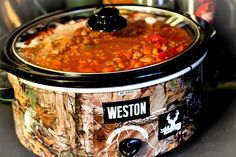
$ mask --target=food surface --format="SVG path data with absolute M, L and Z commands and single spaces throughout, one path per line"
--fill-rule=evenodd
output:
M 49 27 L 36 32 L 33 36 L 17 43 L 17 53 L 22 59 L 34 65 L 49 69 L 60 71 L 88 73 L 111 72 L 127 70 L 138 68 L 160 63 L 168 60 L 180 54 L 191 44 L 192 40 L 187 31 L 180 27 L 168 25 L 165 20 L 158 20 L 158 18 L 145 13 L 138 13 L 130 12 L 122 15 L 127 19 L 128 23 L 127 27 L 116 32 L 100 32 L 94 31 L 86 27 L 86 19 L 74 20 L 62 24 L 58 24 L 53 27 Z

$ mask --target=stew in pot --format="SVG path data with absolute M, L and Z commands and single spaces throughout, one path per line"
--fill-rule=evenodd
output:
M 127 18 L 128 23 L 127 27 L 116 32 L 100 32 L 94 31 L 86 27 L 86 20 L 71 21 L 67 23 L 57 25 L 56 27 L 50 27 L 39 31 L 29 38 L 18 43 L 18 54 L 25 60 L 35 65 L 46 68 L 60 71 L 88 73 L 109 72 L 120 71 L 132 69 L 160 63 L 176 56 L 180 54 L 191 44 L 192 40 L 187 31 L 181 28 L 167 24 L 163 21 L 157 20 L 151 17 L 147 17 L 139 19 L 134 18 L 137 14 L 131 14 L 125 18 Z

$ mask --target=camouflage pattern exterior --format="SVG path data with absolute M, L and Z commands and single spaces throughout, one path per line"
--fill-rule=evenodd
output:
M 92 93 L 72 93 L 46 90 L 38 87 L 34 87 L 21 82 L 21 79 L 13 75 L 9 74 L 9 79 L 14 89 L 15 97 L 13 103 L 13 110 L 15 122 L 16 133 L 20 141 L 27 149 L 31 150 L 40 157 L 68 157 L 91 156 L 102 157 L 122 156 L 118 148 L 121 140 L 128 138 L 137 138 L 142 140 L 144 144 L 135 156 L 147 156 L 152 157 L 169 151 L 186 141 L 194 134 L 197 128 L 202 103 L 201 96 L 201 70 L 198 68 L 172 80 L 166 82 L 143 88 L 126 91 L 116 92 Z M 104 123 L 102 103 L 107 102 L 125 101 L 144 97 L 150 97 L 150 116 L 145 118 L 132 120 L 124 122 L 109 124 Z M 173 135 L 161 140 L 158 140 L 159 116 L 180 107 L 183 108 L 184 114 L 183 116 L 182 129 Z M 148 136 L 146 139 L 143 135 L 138 129 L 131 129 L 135 126 L 144 129 Z M 107 140 L 114 131 L 118 131 L 117 135 L 113 137 L 109 144 Z M 127 130 L 121 128 L 128 128 L 127 126 L 132 126 Z

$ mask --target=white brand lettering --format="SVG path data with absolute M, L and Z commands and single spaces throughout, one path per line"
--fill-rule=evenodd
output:
M 108 118 L 111 119 L 116 119 L 116 111 L 117 109 L 112 107 L 108 107 L 107 110 L 108 114 Z
M 142 102 L 144 103 L 140 103 L 140 110 L 141 114 L 146 114 L 147 112 L 146 108 L 147 110 L 146 106 L 146 102 Z
M 139 103 L 131 104 L 119 106 L 111 106 L 107 107 L 108 120 L 109 119 L 118 119 L 130 117 L 143 115 L 147 114 L 147 106 L 146 102 L 143 102 Z
M 123 117 L 125 117 L 125 118 L 129 116 L 128 107 L 126 104 L 124 107 L 123 105 L 123 113 L 124 111 Z
M 134 104 L 130 104 L 129 107 L 130 107 L 130 111 L 129 114 L 130 112 L 130 117 L 134 116 L 133 115 L 133 108 Z
M 122 112 L 122 106 L 117 106 L 117 112 L 118 110 L 117 114 L 117 118 L 122 118 L 122 114 L 121 116 Z
M 134 115 L 136 116 L 140 114 L 139 111 L 140 113 L 139 108 L 139 104 L 137 102 L 134 106 Z

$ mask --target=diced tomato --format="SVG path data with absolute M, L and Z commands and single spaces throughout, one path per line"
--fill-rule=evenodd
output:
M 169 49 L 165 52 L 169 55 L 175 55 L 177 51 L 176 52 L 176 48 L 171 48 Z
M 164 52 L 162 52 L 158 54 L 158 57 L 162 60 L 166 60 L 168 57 L 166 53 Z
M 149 37 L 149 39 L 151 42 L 155 42 L 159 41 L 160 42 L 166 40 L 164 37 L 158 34 L 154 35 L 153 35 Z
M 184 46 L 182 44 L 180 47 L 179 45 L 176 49 L 177 52 L 182 52 L 184 50 Z
M 162 44 L 159 42 L 157 42 L 153 45 L 155 45 L 155 47 L 159 49 L 160 47 L 161 49 Z

